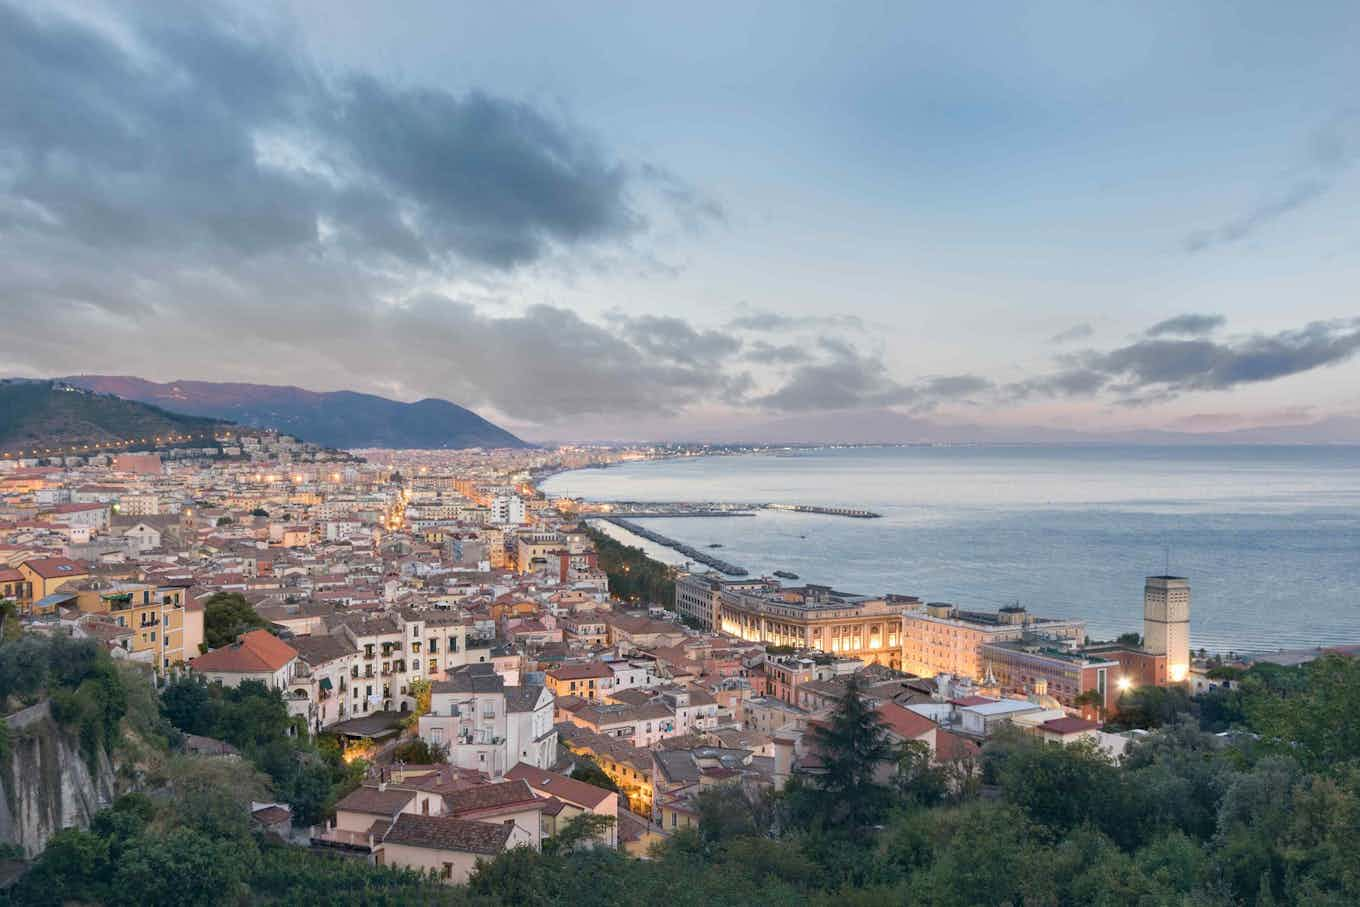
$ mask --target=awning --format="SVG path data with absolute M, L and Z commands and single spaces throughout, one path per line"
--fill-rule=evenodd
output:
M 319 688 L 322 690 L 331 690 L 333 687 L 330 677 L 322 677 L 319 682 Z

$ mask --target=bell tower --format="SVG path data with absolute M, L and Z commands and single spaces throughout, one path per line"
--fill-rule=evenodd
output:
M 1190 665 L 1189 619 L 1190 609 L 1190 588 L 1187 578 L 1165 575 L 1148 577 L 1145 582 L 1144 599 L 1144 649 L 1150 653 L 1167 655 L 1167 679 L 1177 684 L 1187 679 Z

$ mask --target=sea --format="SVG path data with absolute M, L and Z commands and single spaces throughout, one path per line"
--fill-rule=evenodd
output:
M 1167 572 L 1188 577 L 1192 588 L 1191 647 L 1216 652 L 1252 653 L 1360 642 L 1360 446 L 1262 446 L 925 446 L 832 448 L 635 462 L 557 474 L 543 483 L 545 491 L 601 501 L 780 503 L 863 508 L 882 514 L 878 520 L 761 510 L 753 517 L 687 517 L 638 520 L 639 524 L 697 548 L 720 544 L 711 553 L 758 576 L 788 571 L 800 579 L 857 594 L 901 593 L 978 610 L 1019 603 L 1039 615 L 1084 618 L 1093 639 L 1141 630 L 1143 577 Z M 677 553 L 608 525 L 608 531 L 670 564 L 685 561 Z

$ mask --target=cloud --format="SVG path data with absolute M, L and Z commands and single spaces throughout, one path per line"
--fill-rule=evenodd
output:
M 1211 228 L 1194 231 L 1183 240 L 1183 248 L 1192 253 L 1238 242 L 1330 193 L 1346 171 L 1360 161 L 1360 110 L 1345 110 L 1334 116 L 1311 134 L 1302 162 L 1281 186 L 1271 189 L 1245 212 Z
M 761 364 L 784 365 L 803 363 L 811 360 L 812 356 L 805 346 L 796 344 L 772 344 L 763 340 L 754 340 L 744 346 L 744 358 L 749 361 Z
M 692 365 L 716 366 L 740 350 L 742 346 L 740 341 L 723 332 L 711 330 L 698 330 L 680 318 L 648 315 L 631 317 L 615 312 L 612 317 L 620 326 L 622 335 L 643 352 L 662 361 L 682 363 Z
M 286 250 L 341 253 L 373 265 L 447 263 L 503 270 L 537 261 L 554 248 L 620 240 L 643 230 L 647 220 L 634 199 L 638 179 L 576 126 L 522 103 L 482 93 L 391 86 L 363 73 L 322 74 L 286 34 L 215 10 L 130 21 L 133 40 L 126 43 L 89 24 L 53 16 L 32 16 L 0 3 L 0 76 L 8 99 L 0 108 L 0 171 L 10 227 L 105 247 L 148 246 L 211 249 L 219 258 Z M 682 194 L 682 184 L 671 178 L 670 195 Z
M 1197 314 L 1185 314 L 1158 322 L 1145 331 L 1147 337 L 1175 336 L 1189 336 L 1196 337 L 1211 334 L 1226 323 L 1226 317 L 1219 315 Z
M 805 316 L 796 316 L 765 310 L 752 310 L 728 321 L 725 326 L 729 330 L 756 332 L 787 332 L 808 329 L 843 329 L 862 331 L 865 327 L 863 320 L 857 316 L 849 315 Z
M 1093 327 L 1088 323 L 1079 323 L 1054 335 L 1050 338 L 1049 342 L 1055 344 L 1061 344 L 1089 338 L 1093 335 L 1094 331 Z
M 578 125 L 527 104 L 480 91 L 456 92 L 390 84 L 361 72 L 320 70 L 288 31 L 214 10 L 163 17 L 136 5 L 112 24 L 28 11 L 0 2 L 0 246 L 0 311 L 7 321 L 6 370 L 15 375 L 128 370 L 129 349 L 145 377 L 296 383 L 326 389 L 348 387 L 406 397 L 443 396 L 525 420 L 677 411 L 698 401 L 741 399 L 752 383 L 734 357 L 739 340 L 674 318 L 645 316 L 594 323 L 562 308 L 544 305 L 488 313 L 464 300 L 511 302 L 526 271 L 598 255 L 646 256 L 645 240 L 658 216 L 697 223 L 722 216 L 716 205 L 655 164 L 618 161 Z
M 930 376 L 913 384 L 904 384 L 891 377 L 881 356 L 864 353 L 843 340 L 828 337 L 819 340 L 817 347 L 821 355 L 814 361 L 799 364 L 790 370 L 786 381 L 776 389 L 750 401 L 759 408 L 784 412 L 806 412 L 904 406 L 916 411 L 926 411 L 946 401 L 957 401 L 992 388 L 992 381 L 973 375 Z
M 1346 362 L 1360 352 L 1360 319 L 1308 323 L 1304 328 L 1217 342 L 1206 339 L 1165 339 L 1153 336 L 1107 352 L 1092 351 L 1069 358 L 1068 367 L 1056 373 L 1009 385 L 1005 390 L 1013 400 L 1036 394 L 1052 396 L 1087 396 L 1106 391 L 1118 395 L 1120 404 L 1135 405 L 1163 402 L 1190 391 L 1223 391 L 1242 385 L 1271 381 Z

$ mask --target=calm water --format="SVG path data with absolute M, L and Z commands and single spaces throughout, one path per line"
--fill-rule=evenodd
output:
M 714 553 L 757 574 L 787 569 L 810 581 L 864 594 L 897 592 L 987 609 L 1018 600 L 1037 613 L 1086 618 L 1093 637 L 1141 629 L 1142 577 L 1164 571 L 1169 547 L 1171 571 L 1189 576 L 1192 586 L 1192 645 L 1213 650 L 1258 651 L 1360 640 L 1360 448 L 1280 447 L 1150 448 L 958 447 L 954 448 L 852 449 L 650 462 L 561 474 L 544 483 L 546 490 L 602 500 L 778 502 L 865 507 L 884 514 L 883 520 L 865 520 L 771 512 L 751 518 L 683 518 L 642 521 L 653 529 L 697 547 L 722 543 Z M 647 544 L 648 551 L 676 563 L 676 553 Z

